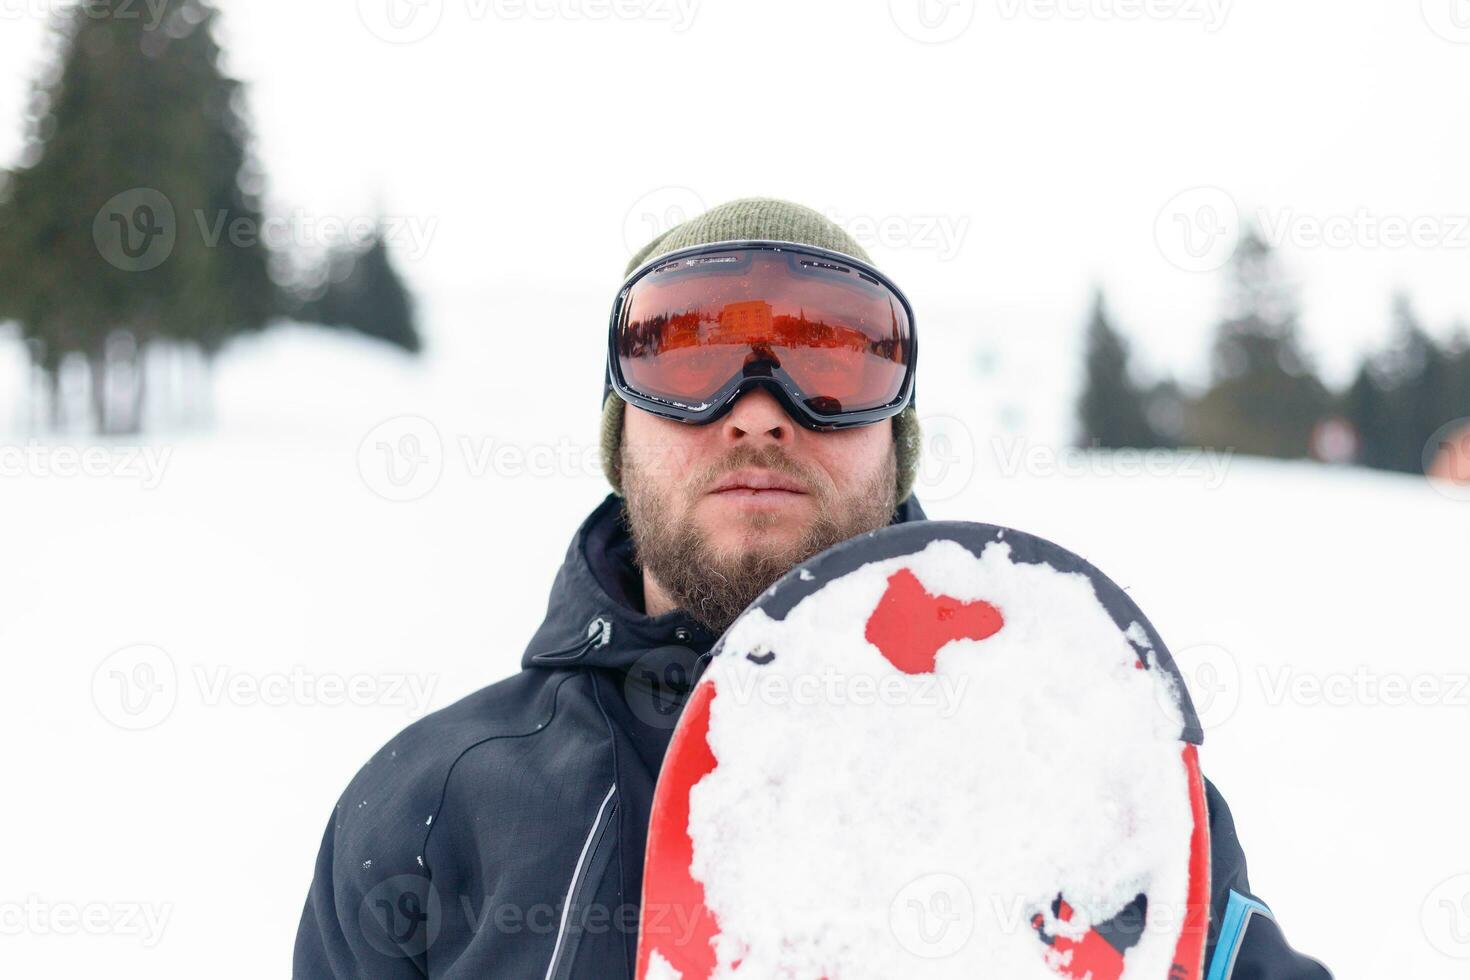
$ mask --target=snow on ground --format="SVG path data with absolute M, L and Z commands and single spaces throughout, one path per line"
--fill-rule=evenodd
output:
M 298 328 L 270 332 L 229 351 L 218 369 L 216 429 L 162 434 L 146 446 L 68 449 L 0 436 L 0 649 L 5 667 L 0 703 L 9 790 L 0 817 L 5 872 L 0 882 L 0 972 L 7 976 L 283 977 L 319 838 L 337 795 L 361 762 L 408 721 L 515 670 L 571 532 L 604 492 L 593 447 L 599 344 L 544 344 L 510 362 L 502 342 L 518 322 L 546 322 L 546 309 L 531 301 L 466 320 L 455 346 L 438 345 L 421 368 L 369 344 Z M 1087 557 L 1132 593 L 1184 665 L 1208 731 L 1201 761 L 1232 804 L 1258 893 L 1274 907 L 1294 944 L 1323 958 L 1344 978 L 1462 976 L 1470 953 L 1470 842 L 1462 829 L 1470 793 L 1463 778 L 1470 725 L 1470 653 L 1464 642 L 1464 558 L 1470 551 L 1470 504 L 1445 498 L 1424 480 L 1302 465 L 1184 456 L 1132 459 L 1069 456 L 1050 438 L 998 435 L 1019 417 L 975 376 L 975 350 L 957 331 L 929 330 L 921 395 L 931 453 L 918 491 L 933 516 L 1007 524 L 1050 538 Z M 560 297 L 559 314 L 597 324 L 603 301 Z M 19 400 L 7 373 L 0 400 Z

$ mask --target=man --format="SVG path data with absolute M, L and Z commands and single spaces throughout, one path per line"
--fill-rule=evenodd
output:
M 601 432 L 604 467 L 615 491 L 581 524 L 553 585 L 546 618 L 525 651 L 520 672 L 410 726 L 369 761 L 344 793 L 327 828 L 295 947 L 295 978 L 611 979 L 632 977 L 650 800 L 675 719 L 715 640 L 744 607 L 794 564 L 842 540 L 889 523 L 925 519 L 912 491 L 920 440 L 913 401 L 915 337 L 908 303 L 845 232 L 810 209 L 773 199 L 747 199 L 720 206 L 657 237 L 634 257 L 611 324 Z M 1326 978 L 1326 969 L 1289 949 L 1266 908 L 1251 896 L 1229 810 L 1209 787 L 1214 885 L 1210 978 Z

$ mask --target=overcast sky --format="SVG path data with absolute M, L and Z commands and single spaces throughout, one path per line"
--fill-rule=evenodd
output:
M 1384 333 L 1391 291 L 1406 288 L 1436 330 L 1470 313 L 1470 0 L 846 0 L 220 0 L 229 70 L 245 81 L 274 211 L 311 216 L 294 238 L 331 233 L 324 221 L 388 213 L 408 275 L 429 298 L 541 289 L 609 300 L 629 253 L 669 220 L 740 195 L 769 194 L 804 202 L 845 222 L 912 297 L 919 317 L 1067 340 L 1078 332 L 1092 283 L 1100 283 L 1148 364 L 1186 371 L 1200 363 L 1236 218 L 1263 221 L 1300 285 L 1309 340 L 1331 372 Z M 0 163 L 16 160 L 25 92 L 40 60 L 47 1 L 0 0 Z M 547 323 L 548 336 L 588 330 L 585 324 Z

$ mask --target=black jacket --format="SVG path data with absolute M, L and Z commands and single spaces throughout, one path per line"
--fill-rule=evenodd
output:
M 648 618 L 618 496 L 610 496 L 582 523 L 552 587 L 546 617 L 526 649 L 521 671 L 413 724 L 374 755 L 351 782 L 327 826 L 294 949 L 295 980 L 432 977 L 447 980 L 629 980 L 633 975 L 645 839 L 655 781 L 675 720 L 716 637 L 680 611 Z M 1320 965 L 1291 951 L 1266 909 L 1249 893 L 1245 863 L 1225 801 L 1209 786 L 1214 896 L 1209 942 L 1214 958 L 1208 980 L 1317 980 L 1330 976 Z M 924 519 L 912 497 L 895 513 L 894 522 Z

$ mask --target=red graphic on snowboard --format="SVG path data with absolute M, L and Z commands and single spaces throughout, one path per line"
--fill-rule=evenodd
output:
M 929 593 L 910 569 L 902 568 L 889 577 L 885 593 L 867 622 L 865 637 L 878 648 L 893 666 L 907 674 L 933 673 L 937 651 L 953 639 L 982 640 L 996 633 L 1003 624 L 1002 614 L 993 606 L 982 600 L 966 602 L 947 596 L 936 596 Z

